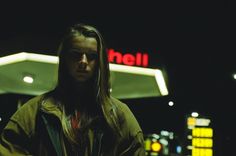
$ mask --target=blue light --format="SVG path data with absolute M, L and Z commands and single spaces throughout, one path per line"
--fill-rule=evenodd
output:
M 182 151 L 182 147 L 180 146 L 176 146 L 176 151 L 179 155 Z

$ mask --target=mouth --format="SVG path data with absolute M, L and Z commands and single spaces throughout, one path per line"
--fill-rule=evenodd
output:
M 85 70 L 78 70 L 75 72 L 80 73 L 84 73 L 85 74 L 89 72 Z
M 77 72 L 76 70 L 76 75 L 79 77 L 87 77 L 87 76 L 89 72 L 87 71 L 82 70 L 78 70 Z

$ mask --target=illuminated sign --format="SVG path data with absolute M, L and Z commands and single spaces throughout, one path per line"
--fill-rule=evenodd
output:
M 211 122 L 210 119 L 201 118 L 189 117 L 187 120 L 187 125 L 190 126 L 208 126 L 210 123 Z
M 188 117 L 187 120 L 187 124 L 188 130 L 190 133 L 187 138 L 188 138 L 190 145 L 187 146 L 188 150 L 190 150 L 190 153 L 188 153 L 192 156 L 213 156 L 213 149 L 212 151 L 213 145 L 213 130 L 210 126 L 211 121 L 210 119 L 202 118 Z
M 193 148 L 192 151 L 192 156 L 213 156 L 213 152 L 212 149 L 197 148 Z
M 123 54 L 120 52 L 116 51 L 113 49 L 109 49 L 107 50 L 108 54 L 108 59 L 110 63 L 114 63 L 127 65 L 132 66 L 138 66 L 147 67 L 149 62 L 148 54 L 146 53 L 137 52 L 136 54 L 131 54 L 129 53 Z
M 211 138 L 193 138 L 192 141 L 192 146 L 197 147 L 213 147 L 213 142 Z
M 194 128 L 192 131 L 192 136 L 195 137 L 213 137 L 213 129 L 211 128 Z

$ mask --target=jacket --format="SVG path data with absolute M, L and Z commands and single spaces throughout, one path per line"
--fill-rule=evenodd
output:
M 63 156 L 70 155 L 62 151 L 64 151 L 66 144 L 64 137 L 63 139 L 61 124 L 61 112 L 53 97 L 46 97 L 44 94 L 31 99 L 13 114 L 5 128 L 3 129 L 0 140 L 0 156 L 21 156 L 25 155 L 44 156 Z M 90 147 L 87 147 L 85 156 L 145 156 L 143 133 L 137 121 L 127 105 L 112 97 L 108 103 L 102 105 L 102 108 L 104 117 L 109 124 L 113 124 L 119 139 L 111 140 L 113 138 L 94 129 L 90 129 L 88 132 Z

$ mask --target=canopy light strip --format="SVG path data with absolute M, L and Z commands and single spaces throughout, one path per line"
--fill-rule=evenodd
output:
M 165 82 L 164 77 L 161 70 L 155 69 L 155 78 L 160 90 L 160 91 L 162 95 L 168 95 L 168 92 L 167 87 Z
M 112 72 L 113 71 L 125 73 L 136 74 L 150 76 L 154 76 L 159 87 L 160 91 L 162 95 L 168 95 L 168 91 L 165 83 L 164 77 L 161 70 L 157 69 L 146 68 L 140 67 L 129 66 L 123 65 L 111 64 L 110 62 L 110 66 L 109 66 Z
M 109 66 L 111 71 L 126 73 L 142 75 L 150 76 L 154 76 L 159 87 L 160 91 L 162 95 L 168 95 L 168 92 L 163 75 L 161 70 L 157 69 L 153 69 L 149 68 L 138 67 L 123 65 L 114 64 L 110 63 Z M 29 53 L 25 52 L 21 52 L 21 53 L 11 55 L 3 57 L 0 58 L 0 66 L 4 65 L 11 64 L 24 61 L 32 61 L 45 63 L 58 64 L 59 62 L 59 60 L 57 56 L 52 56 L 41 54 Z
M 37 62 L 48 63 L 56 64 L 60 61 L 59 60 L 57 56 L 51 56 L 42 54 L 38 54 L 32 53 L 21 52 L 21 53 L 11 55 L 3 57 L 0 58 L 0 66 L 4 65 L 11 64 L 24 61 L 33 61 Z

